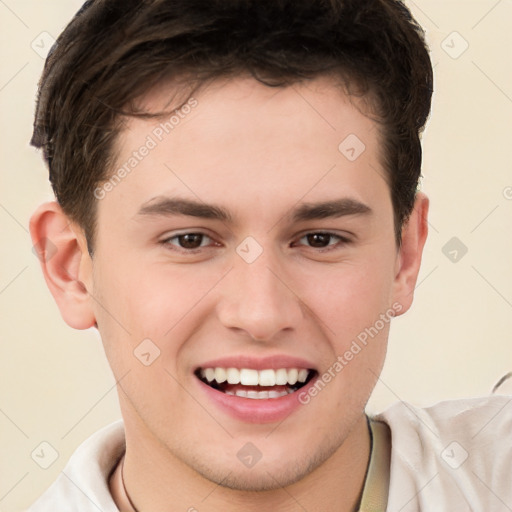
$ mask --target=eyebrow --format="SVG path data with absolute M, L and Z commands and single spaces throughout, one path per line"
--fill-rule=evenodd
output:
M 343 198 L 335 200 L 316 203 L 303 203 L 296 209 L 292 213 L 291 217 L 293 222 L 323 219 L 328 218 L 335 218 L 352 215 L 368 215 L 372 213 L 372 209 L 367 205 L 357 200 L 350 198 Z
M 204 203 L 196 200 L 158 196 L 143 204 L 135 217 L 152 216 L 164 216 L 183 215 L 232 223 L 233 218 L 229 211 L 222 207 L 217 205 Z M 350 198 L 341 198 L 341 199 L 312 203 L 302 203 L 286 215 L 292 222 L 306 221 L 354 215 L 370 215 L 373 211 L 369 206 L 357 200 Z
M 158 196 L 150 200 L 141 207 L 136 216 L 162 216 L 183 215 L 218 220 L 226 222 L 232 222 L 232 217 L 228 211 L 222 207 L 193 200 Z

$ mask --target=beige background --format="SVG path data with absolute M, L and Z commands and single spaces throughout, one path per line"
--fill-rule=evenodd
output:
M 430 233 L 413 308 L 407 315 L 394 321 L 386 366 L 368 409 L 375 412 L 400 399 L 424 406 L 440 400 L 488 393 L 499 377 L 512 369 L 512 242 L 512 165 L 510 157 L 512 142 L 512 61 L 511 0 L 419 0 L 407 3 L 428 33 L 436 75 L 433 112 L 424 137 L 424 172 L 423 189 L 431 198 Z M 27 232 L 28 218 L 38 204 L 52 197 L 42 159 L 29 145 L 36 84 L 42 69 L 47 33 L 56 37 L 82 2 L 75 0 L 1 0 L 0 9 L 1 64 L 0 69 L 1 154 L 0 221 L 2 235 L 0 276 L 1 382 L 0 405 L 0 511 L 18 511 L 32 502 L 56 477 L 77 445 L 92 432 L 119 417 L 114 383 L 103 354 L 98 334 L 94 331 L 75 332 L 64 323 L 46 287 Z M 60 453 L 56 461 L 46 470 L 35 463 L 30 454 L 45 440 Z M 443 252 L 444 245 L 456 236 L 469 251 L 454 264 Z

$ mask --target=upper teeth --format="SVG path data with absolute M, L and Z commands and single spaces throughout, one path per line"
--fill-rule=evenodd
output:
M 297 368 L 266 369 L 260 370 L 241 368 L 243 369 L 215 367 L 217 368 L 205 368 L 200 371 L 201 376 L 209 382 L 216 381 L 219 383 L 227 382 L 230 384 L 240 384 L 250 386 L 258 385 L 263 386 L 286 385 L 295 385 L 297 382 L 304 383 L 308 376 L 310 370 Z

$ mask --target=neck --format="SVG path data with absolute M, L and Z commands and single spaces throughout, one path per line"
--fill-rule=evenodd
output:
M 370 454 L 370 438 L 365 415 L 362 415 L 340 447 L 323 463 L 301 480 L 289 486 L 261 492 L 252 492 L 229 489 L 207 479 L 177 458 L 153 436 L 141 431 L 141 421 L 125 421 L 126 437 L 126 453 L 124 463 L 124 479 L 126 491 L 137 510 L 152 512 L 198 511 L 205 509 L 213 511 L 233 512 L 241 510 L 255 512 L 262 509 L 287 511 L 320 510 L 327 512 L 354 511 L 361 495 Z

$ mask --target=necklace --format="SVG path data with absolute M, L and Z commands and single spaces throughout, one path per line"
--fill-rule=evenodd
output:
M 120 472 L 121 476 L 121 480 L 124 491 L 126 498 L 128 501 L 133 510 L 133 512 L 138 512 L 138 511 L 131 500 L 126 488 L 124 480 L 123 469 L 124 471 L 124 457 L 125 459 L 124 455 L 121 462 L 121 470 Z

